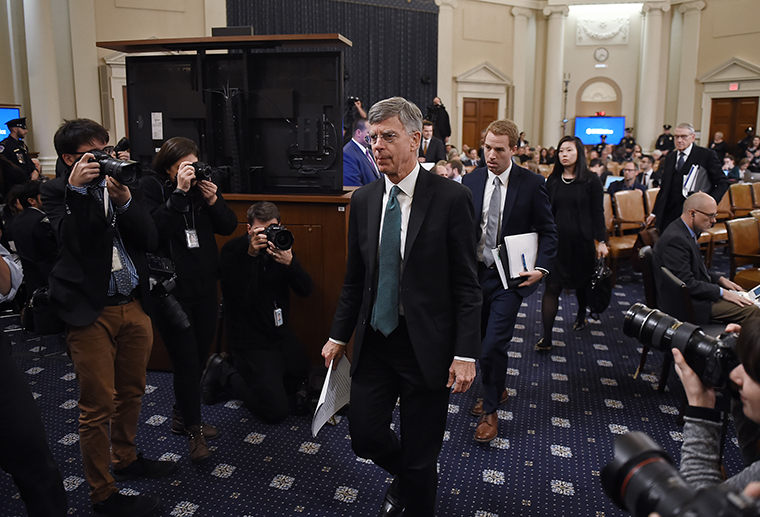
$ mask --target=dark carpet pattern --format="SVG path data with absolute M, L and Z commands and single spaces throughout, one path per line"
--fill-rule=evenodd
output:
M 677 375 L 671 372 L 666 393 L 657 394 L 662 354 L 651 351 L 643 374 L 634 380 L 642 345 L 621 333 L 623 314 L 633 303 L 644 300 L 641 276 L 623 264 L 609 309 L 580 332 L 570 329 L 577 309 L 574 296 L 563 292 L 553 351 L 539 356 L 532 347 L 540 335 L 540 291 L 524 302 L 513 342 L 508 380 L 510 396 L 499 412 L 499 438 L 484 446 L 472 440 L 477 419 L 469 414 L 480 389 L 451 397 L 447 432 L 439 463 L 438 517 L 573 516 L 605 517 L 623 515 L 604 495 L 599 479 L 602 467 L 611 460 L 613 438 L 634 429 L 648 433 L 678 460 L 682 436 L 675 419 L 683 395 Z M 290 417 L 281 425 L 267 425 L 256 419 L 236 400 L 203 408 L 204 420 L 221 428 L 221 438 L 209 443 L 214 454 L 203 466 L 190 465 L 186 440 L 170 433 L 172 399 L 171 374 L 150 371 L 137 439 L 139 448 L 147 457 L 176 459 L 181 467 L 172 477 L 160 480 L 124 482 L 118 486 L 126 493 L 160 494 L 163 504 L 157 516 L 376 516 L 390 479 L 380 467 L 353 455 L 346 418 L 338 417 L 337 426 L 326 425 L 315 438 L 311 437 L 309 417 Z M 72 365 L 64 355 L 61 336 L 39 338 L 20 330 L 12 331 L 15 359 L 26 374 L 45 421 L 50 445 L 63 474 L 72 516 L 90 515 L 88 488 L 83 476 L 77 431 L 78 389 Z M 0 474 L 0 514 L 6 517 L 26 515 L 10 476 Z M 742 468 L 734 432 L 730 425 L 725 464 L 730 475 Z M 727 270 L 727 260 L 719 254 L 715 262 Z

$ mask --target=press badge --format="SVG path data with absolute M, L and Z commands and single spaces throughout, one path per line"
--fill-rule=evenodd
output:
M 275 308 L 273 312 L 274 316 L 274 322 L 276 327 L 282 326 L 283 324 L 283 316 L 282 309 L 280 308 Z
M 119 271 L 123 268 L 119 253 L 115 245 L 112 249 L 112 266 L 111 273 Z
M 195 229 L 185 229 L 187 248 L 190 249 L 199 248 L 199 242 L 197 233 Z

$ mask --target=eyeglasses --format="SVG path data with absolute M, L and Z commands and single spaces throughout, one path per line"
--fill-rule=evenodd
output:
M 636 172 L 638 171 L 634 168 L 627 168 L 622 170 L 625 172 Z
M 693 135 L 690 134 L 684 135 L 680 135 L 676 134 L 674 136 L 675 139 L 687 139 Z
M 398 134 L 392 131 L 386 131 L 379 135 L 372 133 L 369 134 L 367 138 L 370 143 L 374 144 L 377 142 L 378 136 L 386 143 L 392 143 L 398 136 Z
M 695 211 L 700 213 L 709 218 L 710 220 L 717 219 L 717 213 L 707 213 L 698 209 L 694 209 Z
M 72 153 L 76 156 L 80 157 L 87 153 L 100 152 L 107 153 L 105 154 L 112 155 L 114 148 L 114 146 L 108 146 L 101 149 L 93 149 L 83 152 Z

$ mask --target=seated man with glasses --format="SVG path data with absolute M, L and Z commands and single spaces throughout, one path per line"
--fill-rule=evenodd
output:
M 653 259 L 655 274 L 658 280 L 658 285 L 663 285 L 664 279 L 660 267 L 665 267 L 679 279 L 685 283 L 691 295 L 696 320 L 694 324 L 707 324 L 711 319 L 731 323 L 743 323 L 747 318 L 760 316 L 760 309 L 750 299 L 738 294 L 744 290 L 739 285 L 716 273 L 710 273 L 705 265 L 697 243 L 700 234 L 713 226 L 716 220 L 717 204 L 713 197 L 703 192 L 695 192 L 684 201 L 681 217 L 667 227 L 653 248 Z M 661 289 L 658 298 L 663 293 Z

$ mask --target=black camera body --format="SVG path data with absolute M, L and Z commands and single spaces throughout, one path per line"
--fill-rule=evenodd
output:
M 204 180 L 211 181 L 213 173 L 213 168 L 209 164 L 199 161 L 192 163 L 195 172 L 196 180 L 199 181 Z
M 704 384 L 715 387 L 724 387 L 728 385 L 730 372 L 740 364 L 734 350 L 738 335 L 734 333 L 725 333 L 716 338 L 705 334 L 699 326 L 690 323 L 682 322 L 658 310 L 649 308 L 637 302 L 626 313 L 623 325 L 623 331 L 625 335 L 636 338 L 643 344 L 663 352 L 667 352 L 676 347 L 683 355 L 688 364 Z
M 151 254 L 147 254 L 148 266 L 150 273 L 150 280 L 149 278 L 151 296 L 155 299 L 160 317 L 167 321 L 174 330 L 178 331 L 187 330 L 190 326 L 189 318 L 182 307 L 172 293 L 176 285 L 176 277 L 173 265 L 170 259 Z
M 638 431 L 616 437 L 614 444 L 614 459 L 601 470 L 601 481 L 605 492 L 618 507 L 637 517 L 648 517 L 650 513 L 657 512 L 662 517 L 739 517 L 760 515 L 760 503 L 724 485 L 717 485 L 698 490 L 691 486 L 681 477 L 672 460 L 663 449 L 646 434 Z
M 129 160 L 123 160 L 115 159 L 107 153 L 99 150 L 94 150 L 89 152 L 94 156 L 88 162 L 97 162 L 100 167 L 100 174 L 93 183 L 100 183 L 106 175 L 110 176 L 120 184 L 128 186 L 132 186 L 136 185 L 140 177 L 140 165 L 136 162 Z
M 283 226 L 279 224 L 272 224 L 265 228 L 263 233 L 267 236 L 268 241 L 272 242 L 278 249 L 285 251 L 291 249 L 294 243 L 294 237 L 292 233 Z

